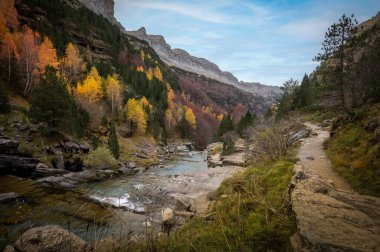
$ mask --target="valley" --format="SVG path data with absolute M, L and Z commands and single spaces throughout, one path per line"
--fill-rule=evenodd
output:
M 249 1 L 193 3 L 199 10 L 194 12 L 193 6 L 183 2 L 96 0 L 0 0 L 0 250 L 8 252 L 69 251 L 332 251 L 378 251 L 380 247 L 380 67 L 380 11 L 370 18 L 368 7 L 354 2 L 346 6 L 332 6 L 329 13 L 314 7 L 320 16 L 312 20 L 322 27 L 328 24 L 321 17 L 328 14 L 334 17 L 324 36 L 317 36 L 318 28 L 311 26 L 313 35 L 307 34 L 291 11 L 300 9 L 307 13 L 305 6 L 327 6 L 316 2 L 279 3 L 285 11 L 275 11 L 272 18 L 267 11 L 278 7 Z M 263 84 L 255 80 L 239 80 L 237 76 L 253 76 L 276 83 L 287 75 L 281 86 Z M 208 59 L 191 55 L 200 40 L 198 49 L 209 54 L 220 66 Z M 353 15 L 337 14 L 338 10 L 349 10 L 357 5 L 361 23 Z M 134 17 L 147 24 L 135 31 L 128 28 Z M 152 27 L 164 27 L 165 36 L 148 34 Z M 182 37 L 186 37 L 183 49 L 173 47 Z M 313 63 L 303 59 L 311 50 L 314 56 Z M 299 80 L 299 69 L 306 70 L 316 66 Z M 312 46 L 315 41 L 323 41 L 320 52 Z M 289 39 L 289 27 L 301 33 Z M 221 69 L 227 60 L 232 72 Z M 122 9 L 131 16 L 119 16 Z M 272 66 L 269 73 L 262 70 Z

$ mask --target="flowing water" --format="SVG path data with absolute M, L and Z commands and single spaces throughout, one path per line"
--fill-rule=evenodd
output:
M 59 191 L 40 187 L 32 180 L 9 176 L 0 176 L 0 193 L 9 192 L 15 192 L 21 195 L 19 199 L 0 205 L 0 249 L 7 243 L 12 243 L 24 231 L 32 227 L 50 224 L 59 225 L 73 232 L 86 240 L 93 241 L 112 235 L 121 236 L 132 233 L 136 234 L 143 233 L 146 228 L 144 224 L 147 219 L 158 219 L 161 208 L 174 205 L 173 199 L 156 189 L 158 183 L 170 183 L 170 178 L 178 175 L 195 173 L 207 170 L 206 154 L 201 152 L 191 152 L 181 155 L 177 155 L 165 162 L 164 167 L 155 167 L 131 176 L 121 176 L 102 181 L 83 184 L 73 191 Z M 151 221 L 153 226 L 158 226 L 157 222 Z

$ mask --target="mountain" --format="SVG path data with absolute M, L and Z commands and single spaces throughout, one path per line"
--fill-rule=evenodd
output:
M 147 42 L 155 51 L 159 56 L 163 62 L 170 66 L 176 67 L 186 71 L 198 74 L 217 81 L 231 85 L 258 96 L 269 97 L 275 97 L 282 93 L 281 89 L 277 86 L 270 86 L 255 82 L 246 82 L 240 81 L 231 73 L 226 71 L 222 71 L 217 65 L 204 58 L 199 58 L 191 55 L 186 51 L 182 49 L 171 49 L 171 47 L 162 35 L 153 35 L 147 34 L 146 29 L 143 27 L 135 31 L 126 31 L 114 16 L 114 0 L 78 0 L 84 5 L 96 13 L 102 15 L 114 24 L 118 26 L 123 31 L 130 35 Z
M 276 96 L 282 93 L 280 87 L 265 85 L 258 83 L 251 83 L 240 81 L 231 73 L 226 71 L 222 71 L 217 65 L 203 58 L 199 58 L 191 55 L 186 51 L 181 49 L 171 49 L 171 45 L 167 44 L 164 37 L 160 35 L 151 35 L 147 34 L 146 29 L 143 27 L 136 31 L 127 31 L 128 34 L 148 42 L 151 47 L 153 47 L 156 52 L 164 62 L 170 66 L 174 66 L 183 70 L 195 73 L 236 87 L 259 96 L 267 97 Z

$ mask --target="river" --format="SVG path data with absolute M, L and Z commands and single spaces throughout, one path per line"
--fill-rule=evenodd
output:
M 178 185 L 188 189 L 187 183 L 182 182 L 193 183 L 198 174 L 206 174 L 203 178 L 207 177 L 208 171 L 205 152 L 189 152 L 174 156 L 166 161 L 163 167 L 154 167 L 131 176 L 120 176 L 102 181 L 81 184 L 77 189 L 69 191 L 60 191 L 39 186 L 35 181 L 28 179 L 23 179 L 13 176 L 0 176 L 0 193 L 15 192 L 22 196 L 16 200 L 0 205 L 0 249 L 4 245 L 14 242 L 22 232 L 32 227 L 50 224 L 62 226 L 88 241 L 99 240 L 108 236 L 125 237 L 125 235 L 138 234 L 145 232 L 148 219 L 150 225 L 159 229 L 159 214 L 162 207 L 174 207 L 173 192 L 177 193 Z M 213 181 L 203 180 L 201 188 L 207 188 L 208 183 Z M 172 192 L 166 188 L 173 188 Z

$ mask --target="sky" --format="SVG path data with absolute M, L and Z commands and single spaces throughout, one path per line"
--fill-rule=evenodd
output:
M 321 44 L 324 38 L 324 34 L 328 27 L 335 22 L 344 14 L 354 14 L 359 23 L 375 16 L 380 9 L 380 0 L 262 0 L 129 0 L 115 0 L 115 15 L 119 22 L 128 30 L 136 30 L 144 26 L 149 34 L 159 34 L 164 36 L 167 43 L 173 48 L 182 48 L 197 57 L 205 58 L 217 64 L 221 70 L 231 72 L 240 80 L 248 82 L 258 82 L 270 85 L 280 85 L 290 78 L 301 80 L 305 73 L 310 74 L 318 63 L 313 61 L 314 56 L 321 52 Z

